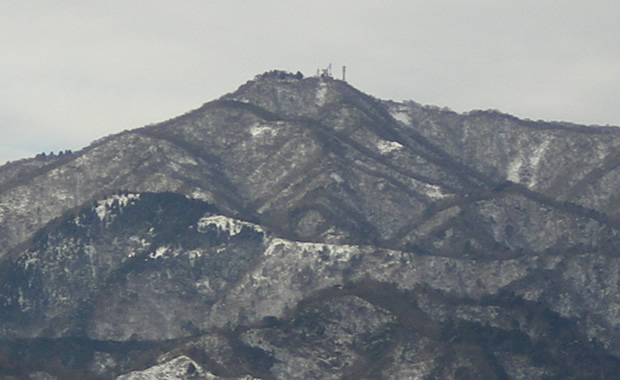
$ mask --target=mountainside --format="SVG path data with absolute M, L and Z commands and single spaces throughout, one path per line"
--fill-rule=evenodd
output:
M 375 99 L 332 77 L 308 78 L 281 72 L 266 72 L 233 92 L 170 121 L 106 137 L 75 153 L 23 160 L 0 167 L 0 376 L 35 379 L 108 378 L 131 379 L 331 379 L 476 379 L 613 378 L 620 367 L 620 129 L 521 120 L 492 110 L 458 114 L 446 109 Z

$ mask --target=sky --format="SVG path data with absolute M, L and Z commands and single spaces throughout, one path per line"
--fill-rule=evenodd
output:
M 234 90 L 258 74 L 275 68 L 310 75 L 332 63 L 336 77 L 344 64 L 347 68 L 347 81 L 361 91 L 382 99 L 411 100 L 464 112 L 476 109 L 495 109 L 524 119 L 566 121 L 588 125 L 620 125 L 620 0 L 467 0 L 328 0 L 133 0 L 129 1 L 37 0 L 20 1 L 3 0 L 0 5 L 0 164 L 35 155 L 69 149 L 77 151 L 100 137 L 173 118 Z

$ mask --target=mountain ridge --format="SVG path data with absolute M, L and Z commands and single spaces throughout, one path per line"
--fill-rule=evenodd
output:
M 615 190 L 620 182 L 620 129 L 525 121 L 493 111 L 474 111 L 464 114 L 408 102 L 383 101 L 363 93 L 341 80 L 268 72 L 241 86 L 238 90 L 173 119 L 100 139 L 82 150 L 59 157 L 33 159 L 0 167 L 0 372 L 5 375 L 43 372 L 56 377 L 70 370 L 79 376 L 108 378 L 168 371 L 176 376 L 282 378 L 524 378 L 604 376 L 620 369 L 620 317 L 619 260 L 620 202 Z M 91 346 L 85 358 L 66 348 L 71 359 L 35 364 L 37 339 L 50 339 L 67 348 L 75 338 Z M 586 369 L 579 369 L 579 353 L 588 356 Z M 130 350 L 132 361 L 123 360 L 123 350 Z M 119 344 L 113 349 L 100 344 L 107 341 Z

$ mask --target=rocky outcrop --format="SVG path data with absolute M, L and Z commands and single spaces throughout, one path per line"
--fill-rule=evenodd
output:
M 526 121 L 491 111 L 462 114 L 409 102 L 399 103 L 377 100 L 336 79 L 264 74 L 217 100 L 171 121 L 107 137 L 74 154 L 43 160 L 25 160 L 0 168 L 0 345 L 0 370 L 3 375 L 139 379 L 144 378 L 321 378 L 576 378 L 609 377 L 620 368 L 619 211 L 616 190 L 620 173 L 620 133 L 617 129 Z M 64 357 L 48 354 L 54 346 Z

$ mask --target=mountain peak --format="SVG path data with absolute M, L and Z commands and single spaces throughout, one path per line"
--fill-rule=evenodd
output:
M 260 74 L 240 87 L 237 91 L 222 97 L 221 99 L 232 100 L 256 105 L 280 116 L 293 118 L 298 117 L 315 118 L 322 107 L 331 103 L 343 101 L 347 94 L 356 91 L 344 81 L 327 76 L 304 77 L 299 71 L 295 74 L 282 71 L 273 70 Z
M 619 293 L 620 205 L 616 189 L 620 179 L 620 133 L 582 128 L 561 128 L 489 112 L 462 114 L 416 104 L 380 101 L 330 76 L 310 77 L 270 70 L 204 107 L 166 122 L 110 136 L 61 159 L 31 161 L 0 169 L 0 374 L 20 378 L 48 370 L 53 376 L 83 378 L 108 378 L 125 372 L 131 378 L 166 372 L 184 377 L 261 378 L 472 378 L 611 377 L 620 371 Z

